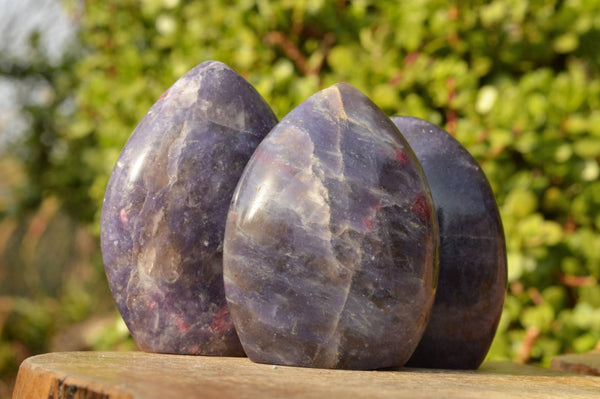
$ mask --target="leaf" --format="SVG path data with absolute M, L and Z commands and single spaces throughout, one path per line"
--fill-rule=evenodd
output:
M 520 319 L 521 323 L 524 327 L 535 327 L 543 331 L 549 330 L 552 323 L 554 319 L 555 314 L 553 308 L 549 304 L 543 303 L 542 304 L 532 307 L 525 308 L 522 314 Z
M 573 33 L 566 33 L 554 39 L 553 46 L 554 50 L 558 53 L 568 53 L 573 52 L 577 48 L 579 44 L 579 40 L 577 35 Z
M 518 218 L 522 218 L 531 214 L 537 208 L 537 198 L 530 190 L 516 189 L 509 193 L 504 203 L 503 207 L 505 212 L 513 215 Z

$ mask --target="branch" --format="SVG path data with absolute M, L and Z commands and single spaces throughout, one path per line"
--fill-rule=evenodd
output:
M 303 75 L 318 75 L 329 52 L 335 40 L 334 34 L 330 32 L 325 34 L 321 43 L 321 55 L 318 63 L 313 68 L 309 67 L 307 58 L 296 44 L 281 32 L 279 31 L 273 31 L 268 33 L 264 37 L 264 41 L 269 44 L 278 46 L 285 54 L 296 66 Z
M 266 34 L 264 38 L 264 41 L 269 44 L 276 45 L 281 48 L 288 58 L 294 63 L 301 73 L 305 75 L 309 74 L 306 57 L 302 53 L 296 44 L 287 38 L 282 32 L 277 31 L 273 31 Z
M 539 337 L 541 335 L 541 331 L 536 327 L 528 327 L 526 330 L 525 336 L 517 358 L 517 362 L 522 364 L 527 362 L 530 358 L 532 349 L 536 341 Z
M 562 284 L 566 286 L 572 287 L 593 286 L 598 282 L 594 276 L 586 276 L 564 275 L 559 276 L 559 280 Z

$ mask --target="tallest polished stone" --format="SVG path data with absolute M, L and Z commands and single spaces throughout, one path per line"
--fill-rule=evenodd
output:
M 370 369 L 403 365 L 419 342 L 433 300 L 437 262 L 437 226 L 431 198 L 423 173 L 413 153 L 394 125 L 368 98 L 348 84 L 337 84 L 312 96 L 288 114 L 268 135 L 251 158 L 237 188 L 228 217 L 224 246 L 224 274 L 226 295 L 240 340 L 250 360 L 266 363 L 325 368 Z
M 273 112 L 252 86 L 233 70 L 220 62 L 206 62 L 193 69 L 176 82 L 152 107 L 133 132 L 116 163 L 106 191 L 101 220 L 101 241 L 106 273 L 117 305 L 138 346 L 143 350 L 166 353 L 216 355 L 244 355 L 231 321 L 223 292 L 222 265 L 222 244 L 227 211 L 236 184 L 249 158 L 261 140 L 277 122 Z

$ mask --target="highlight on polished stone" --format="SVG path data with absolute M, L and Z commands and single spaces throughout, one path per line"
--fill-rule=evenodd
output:
M 225 290 L 232 317 L 246 354 L 255 362 L 321 368 L 372 369 L 403 365 L 415 348 L 422 334 L 434 297 L 437 268 L 438 233 L 431 197 L 421 169 L 413 153 L 392 122 L 366 97 L 350 85 L 341 83 L 317 93 L 289 113 L 268 135 L 251 158 L 237 187 L 228 216 L 224 246 L 224 268 Z
M 490 186 L 481 168 L 463 146 L 444 130 L 429 122 L 413 117 L 393 117 L 392 121 L 396 124 L 414 151 L 423 168 L 431 190 L 439 225 L 440 239 L 440 270 L 437 294 L 429 322 L 422 339 L 407 365 L 418 367 L 469 369 L 477 369 L 485 358 L 495 334 L 503 308 L 507 278 L 504 234 L 498 209 Z
M 106 190 L 101 219 L 101 243 L 106 272 L 110 287 L 119 309 L 138 346 L 145 351 L 167 353 L 235 356 L 244 354 L 233 326 L 225 300 L 222 275 L 222 246 L 227 211 L 237 182 L 249 158 L 262 139 L 278 121 L 271 109 L 250 84 L 228 66 L 218 62 L 211 61 L 200 64 L 174 83 L 151 108 L 131 135 L 117 161 Z

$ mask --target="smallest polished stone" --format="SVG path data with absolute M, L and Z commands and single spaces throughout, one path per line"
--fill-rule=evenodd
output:
M 422 339 L 407 365 L 415 367 L 462 369 L 477 369 L 484 359 L 492 342 L 502 313 L 507 280 L 506 257 L 504 235 L 499 212 L 492 190 L 482 169 L 464 147 L 446 131 L 427 121 L 412 117 L 393 117 L 392 121 L 396 124 L 414 151 L 424 170 L 432 195 L 439 224 L 440 238 L 440 268 L 438 289 L 428 325 Z
M 245 352 L 255 362 L 319 368 L 373 369 L 403 365 L 410 356 L 421 337 L 434 297 L 437 268 L 438 231 L 431 196 L 422 171 L 413 153 L 392 122 L 368 98 L 348 84 L 337 84 L 312 96 L 288 114 L 266 137 L 251 158 L 239 183 L 228 216 L 224 245 L 224 275 L 226 296 L 233 320 Z

